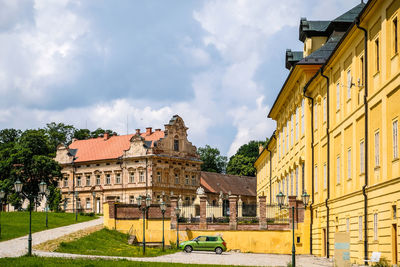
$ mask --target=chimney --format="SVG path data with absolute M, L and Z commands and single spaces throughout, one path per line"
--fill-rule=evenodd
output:
M 140 135 L 140 129 L 136 129 L 136 135 Z
M 104 140 L 110 139 L 109 138 L 109 133 L 104 133 Z
M 155 132 L 160 132 L 162 130 L 160 129 L 155 129 Z
M 151 135 L 152 133 L 152 127 L 146 127 L 146 135 Z

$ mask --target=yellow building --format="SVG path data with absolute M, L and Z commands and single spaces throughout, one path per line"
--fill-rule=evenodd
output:
M 394 265 L 399 263 L 399 223 L 397 213 L 400 196 L 400 167 L 398 139 L 400 108 L 400 77 L 399 40 L 400 0 L 371 0 L 366 4 L 362 3 L 332 21 L 309 21 L 303 17 L 300 22 L 299 37 L 304 44 L 303 52 L 286 50 L 286 65 L 290 72 L 268 116 L 277 122 L 277 129 L 255 164 L 257 171 L 257 194 L 268 196 L 267 201 L 276 202 L 275 196 L 280 190 L 286 195 L 301 195 L 304 190 L 311 195 L 311 207 L 306 213 L 311 234 L 308 239 L 311 254 L 329 257 L 334 255 L 335 233 L 347 233 L 350 239 L 350 258 L 352 263 L 361 263 L 375 251 L 379 252 Z

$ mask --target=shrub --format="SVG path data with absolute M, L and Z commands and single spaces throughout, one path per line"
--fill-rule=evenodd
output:
M 382 257 L 381 257 L 379 262 L 372 265 L 372 266 L 379 267 L 389 267 L 391 266 L 387 260 L 386 258 Z

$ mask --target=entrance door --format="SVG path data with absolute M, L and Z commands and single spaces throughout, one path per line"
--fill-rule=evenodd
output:
M 96 203 L 96 213 L 100 213 L 100 200 L 101 199 L 97 198 Z
M 398 258 L 397 238 L 397 224 L 392 224 L 392 264 L 397 264 Z
M 323 229 L 322 237 L 322 241 L 323 241 L 321 248 L 322 246 L 322 254 L 321 256 L 325 257 L 326 255 L 326 229 Z

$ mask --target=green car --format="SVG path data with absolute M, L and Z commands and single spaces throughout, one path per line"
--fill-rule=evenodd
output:
M 193 250 L 200 251 L 214 251 L 218 254 L 223 254 L 221 253 L 227 250 L 226 242 L 225 242 L 222 237 L 218 236 L 198 236 L 192 240 L 181 242 L 179 245 L 179 247 L 188 253 L 192 252 Z

